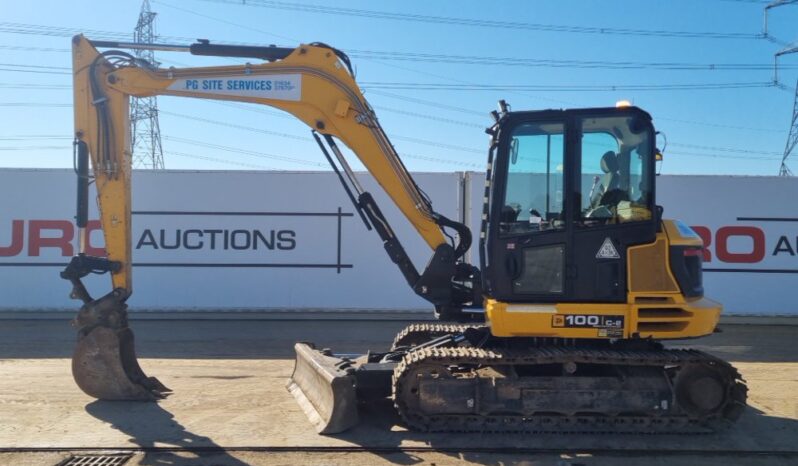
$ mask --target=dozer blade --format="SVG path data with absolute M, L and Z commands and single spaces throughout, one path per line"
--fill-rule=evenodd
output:
M 155 378 L 146 376 L 139 365 L 135 354 L 133 333 L 127 326 L 117 330 L 106 327 L 98 326 L 79 338 L 72 359 L 72 371 L 74 379 L 81 390 L 90 396 L 103 400 L 150 401 L 163 398 L 171 391 Z
M 357 401 L 354 371 L 349 360 L 333 357 L 330 353 L 316 350 L 312 345 L 305 343 L 296 343 L 294 348 L 296 355 L 294 370 L 287 387 L 319 434 L 331 434 L 343 432 L 358 423 Z

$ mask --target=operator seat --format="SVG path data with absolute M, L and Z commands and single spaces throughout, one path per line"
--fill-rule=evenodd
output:
M 615 206 L 622 201 L 629 200 L 627 191 L 621 188 L 621 176 L 619 172 L 620 168 L 617 154 L 613 151 L 608 151 L 601 157 L 600 164 L 601 169 L 604 173 L 601 180 L 603 191 L 599 199 L 598 206 Z
M 600 167 L 604 174 L 602 177 L 601 183 L 604 188 L 603 194 L 605 194 L 613 190 L 619 189 L 620 183 L 619 166 L 616 153 L 613 151 L 607 151 L 602 157 L 600 161 Z

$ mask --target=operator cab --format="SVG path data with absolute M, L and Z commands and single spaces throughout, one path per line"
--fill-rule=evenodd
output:
M 655 134 L 650 115 L 636 107 L 568 110 L 550 110 L 534 112 L 506 112 L 499 121 L 494 134 L 497 145 L 490 192 L 488 221 L 485 226 L 487 239 L 482 268 L 488 295 L 495 299 L 512 302 L 605 302 L 622 302 L 626 300 L 626 250 L 629 246 L 653 242 L 657 232 L 655 197 Z

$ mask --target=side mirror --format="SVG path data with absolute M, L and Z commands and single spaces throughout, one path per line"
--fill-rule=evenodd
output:
M 663 146 L 661 150 L 659 147 L 656 147 L 656 141 L 655 146 L 654 153 L 656 162 L 662 162 L 664 158 L 664 153 L 667 147 L 667 139 L 666 134 L 660 131 L 655 132 L 655 137 L 662 137 Z

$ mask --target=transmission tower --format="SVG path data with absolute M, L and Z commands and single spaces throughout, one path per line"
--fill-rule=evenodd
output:
M 157 170 L 164 169 L 163 154 L 158 116 L 157 98 L 153 97 L 132 98 L 130 107 L 131 147 L 132 164 L 134 168 L 145 168 Z M 153 44 L 156 38 L 155 25 L 156 13 L 151 11 L 149 0 L 143 0 L 139 17 L 134 32 L 134 43 Z M 138 49 L 133 52 L 139 60 L 156 68 L 159 64 L 155 59 L 153 50 Z
M 775 0 L 768 4 L 764 8 L 763 37 L 775 43 L 781 44 L 785 47 L 774 54 L 774 71 L 773 84 L 778 88 L 786 90 L 790 88 L 779 82 L 779 58 L 785 55 L 798 53 L 798 46 L 796 43 L 788 44 L 772 36 L 768 30 L 768 14 L 771 9 L 782 6 L 798 3 L 798 0 Z M 789 132 L 784 152 L 779 171 L 779 176 L 792 176 L 792 172 L 787 164 L 788 159 L 798 142 L 798 83 L 795 90 L 791 123 Z
M 791 125 L 784 152 L 779 173 L 780 176 L 790 176 L 793 174 L 787 164 L 788 157 L 790 156 L 795 147 L 798 142 L 798 84 L 797 82 L 792 115 Z

